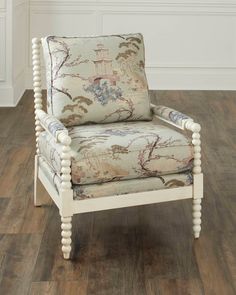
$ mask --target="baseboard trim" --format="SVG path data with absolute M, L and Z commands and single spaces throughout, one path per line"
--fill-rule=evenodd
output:
M 16 78 L 15 76 L 14 83 L 14 96 L 13 98 L 14 100 L 13 103 L 15 107 L 19 102 L 24 94 L 26 89 L 25 84 L 26 73 L 24 69 Z
M 150 90 L 195 90 L 232 91 L 236 90 L 236 68 L 166 68 L 148 67 L 146 71 Z M 32 74 L 30 68 L 26 73 L 26 87 L 22 87 L 23 82 L 22 77 L 15 83 L 15 87 L 0 87 L 0 107 L 15 107 L 20 101 L 26 89 L 32 89 Z M 47 84 L 43 81 L 43 89 Z
M 149 85 L 150 90 L 221 90 L 219 91 L 228 90 L 236 90 L 236 68 L 147 68 L 147 74 Z
M 9 86 L 5 85 L 0 86 L 0 107 L 15 107 L 20 101 L 24 94 L 26 90 L 25 85 L 25 71 L 22 71 L 18 76 L 14 78 L 14 82 L 13 86 Z
M 4 87 L 1 87 L 0 90 L 0 107 L 14 107 L 15 105 L 14 106 L 14 101 L 13 88 L 8 86 Z
M 150 89 L 153 90 L 236 90 L 236 68 L 214 68 L 180 67 L 171 67 L 167 68 L 155 67 L 147 67 L 146 72 Z M 29 68 L 26 75 L 26 85 L 27 89 L 32 89 L 32 73 L 30 68 Z M 44 88 L 46 88 L 46 84 L 44 78 L 42 82 Z

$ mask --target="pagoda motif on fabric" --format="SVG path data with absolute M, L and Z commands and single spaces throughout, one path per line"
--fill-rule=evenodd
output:
M 109 49 L 105 48 L 103 44 L 97 44 L 97 48 L 95 49 L 94 50 L 96 54 L 96 58 L 93 62 L 95 66 L 95 76 L 91 77 L 94 82 L 98 82 L 102 79 L 104 79 L 109 80 L 112 85 L 116 85 L 116 81 L 118 80 L 117 72 L 112 69 L 112 60 L 109 56 Z

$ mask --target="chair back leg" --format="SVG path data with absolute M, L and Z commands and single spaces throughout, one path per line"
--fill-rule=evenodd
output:
M 193 229 L 194 237 L 195 239 L 199 238 L 201 229 L 201 208 L 202 208 L 201 204 L 203 196 L 203 176 L 201 168 L 201 149 L 200 130 L 201 128 L 199 124 L 191 122 L 190 128 L 192 131 L 192 143 L 194 147 L 194 152 L 193 173 L 193 214 Z
M 69 259 L 70 257 L 71 249 L 71 245 L 72 239 L 71 241 L 72 229 L 72 216 L 69 216 L 65 217 L 61 216 L 61 230 L 62 228 L 61 234 L 62 238 L 61 243 L 62 241 L 62 250 L 64 259 Z
M 42 109 L 42 93 L 41 72 L 40 50 L 41 41 L 39 38 L 33 38 L 32 41 L 32 56 L 33 72 L 33 76 L 34 98 L 34 105 L 35 111 L 39 109 Z M 37 193 L 38 171 L 38 157 L 39 153 L 38 144 L 38 138 L 43 129 L 42 128 L 36 114 L 35 115 L 35 121 L 36 143 L 36 149 L 35 164 L 34 185 L 34 205 L 39 206 L 43 204 L 39 198 L 40 198 Z

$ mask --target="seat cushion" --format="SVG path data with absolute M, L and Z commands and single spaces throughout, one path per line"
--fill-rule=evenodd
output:
M 115 123 L 96 125 L 77 126 L 68 129 L 72 140 L 71 146 L 72 152 L 72 182 L 75 184 L 85 184 L 100 183 L 128 179 L 143 178 L 182 172 L 191 169 L 193 156 L 193 148 L 189 139 L 184 135 L 170 128 L 151 122 L 127 122 L 123 123 Z M 61 147 L 57 147 L 53 139 L 46 132 L 42 132 L 39 138 L 39 147 L 40 151 L 46 158 L 55 171 L 60 175 L 60 159 L 59 155 Z
M 192 173 L 188 171 L 187 172 L 171 174 L 162 176 L 153 177 L 149 177 L 141 179 L 134 179 L 118 181 L 104 183 L 98 184 L 74 185 L 73 188 L 73 196 L 75 200 L 82 200 L 92 198 L 97 198 L 110 196 L 117 195 L 117 196 L 132 193 L 144 192 L 163 189 L 173 188 L 187 186 L 192 184 Z
M 143 38 L 141 34 L 130 34 L 126 35 L 120 35 L 89 37 L 63 37 L 49 36 L 42 39 L 47 75 L 47 86 L 48 92 L 47 101 L 48 113 L 52 114 L 63 122 L 65 126 L 70 126 L 79 125 L 87 123 L 103 123 L 121 121 L 144 120 L 149 120 L 152 118 L 149 99 L 147 82 L 144 68 L 145 64 Z
M 140 192 L 171 188 L 187 186 L 193 184 L 193 179 L 191 171 L 186 171 L 186 172 L 154 177 L 150 177 L 141 179 L 136 179 L 117 181 L 109 182 L 105 183 L 95 184 L 73 185 L 73 198 L 76 200 L 82 200 L 92 198 L 97 198 L 110 196 L 117 195 L 122 195 L 130 193 L 136 193 Z M 55 188 L 58 192 L 61 182 L 61 179 L 55 172 L 47 163 L 47 162 L 40 157 L 39 162 L 41 168 L 51 183 Z

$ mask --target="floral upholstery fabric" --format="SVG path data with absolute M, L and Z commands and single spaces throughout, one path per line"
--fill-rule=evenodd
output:
M 168 107 L 160 105 L 156 106 L 153 106 L 152 109 L 154 113 L 155 114 L 161 117 L 166 120 L 171 122 L 179 126 L 183 127 L 182 125 L 185 120 L 193 120 L 193 119 L 186 115 L 180 112 Z
M 151 177 L 182 172 L 192 168 L 193 150 L 190 140 L 182 134 L 165 126 L 155 124 L 154 122 L 126 122 L 124 123 L 115 123 L 95 125 L 77 126 L 68 129 L 70 137 L 72 138 L 71 148 L 72 172 L 72 182 L 75 184 L 82 184 L 101 183 L 120 180 Z M 42 132 L 39 138 L 39 146 L 40 152 L 47 160 L 56 172 L 60 173 L 60 159 L 59 155 L 61 146 L 55 143 L 54 139 L 45 132 Z
M 131 34 L 127 35 L 120 35 L 93 37 L 61 37 L 49 36 L 42 39 L 47 75 L 47 84 L 48 94 L 47 101 L 48 113 L 52 114 L 62 122 L 66 126 L 70 126 L 79 125 L 87 123 L 104 123 L 120 121 L 145 120 L 151 120 L 152 116 L 150 106 L 147 83 L 144 67 L 145 66 L 143 38 L 141 34 Z
M 191 185 L 193 183 L 192 174 L 189 170 L 185 172 L 167 175 L 163 176 L 143 178 L 144 179 L 137 179 L 118 181 L 110 182 L 99 184 L 77 185 L 73 185 L 73 195 L 75 200 L 82 200 L 90 198 L 107 197 L 105 196 L 120 195 L 130 193 L 135 193 L 139 192 L 148 191 L 178 187 Z M 40 166 L 46 175 L 48 179 L 56 189 L 58 192 L 61 181 L 60 178 L 54 171 L 47 163 L 46 161 L 39 157 Z

